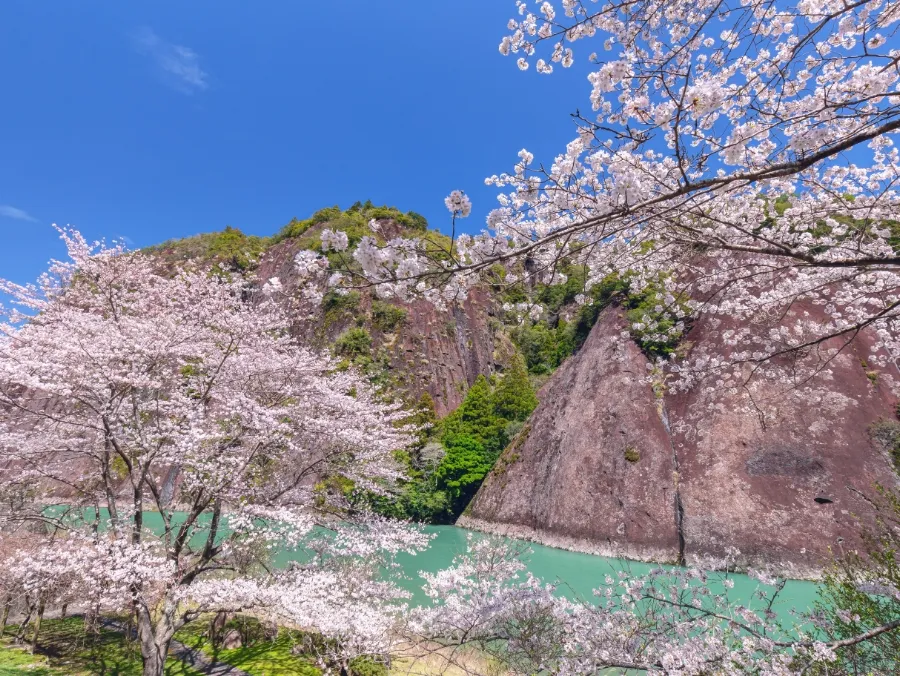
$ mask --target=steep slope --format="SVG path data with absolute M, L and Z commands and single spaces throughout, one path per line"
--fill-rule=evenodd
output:
M 427 392 L 434 401 L 437 415 L 444 416 L 459 406 L 468 388 L 480 374 L 489 375 L 502 362 L 508 349 L 507 341 L 492 329 L 490 320 L 494 310 L 493 300 L 485 290 L 477 289 L 471 292 L 465 302 L 446 311 L 440 311 L 426 301 L 416 300 L 406 303 L 393 299 L 389 302 L 376 300 L 373 290 L 364 290 L 355 296 L 352 306 L 343 300 L 344 306 L 331 311 L 326 309 L 327 295 L 323 303 L 301 302 L 295 314 L 295 328 L 305 342 L 327 348 L 351 328 L 365 328 L 372 340 L 371 355 L 382 362 L 392 384 L 415 400 Z M 277 276 L 288 295 L 294 295 L 300 284 L 292 260 L 304 244 L 296 239 L 288 239 L 268 249 L 259 261 L 258 274 L 262 281 Z M 387 307 L 399 308 L 395 322 L 380 321 L 375 310 Z M 383 223 L 385 230 L 391 225 Z
M 677 561 L 679 554 L 676 494 L 673 481 L 674 463 L 670 440 L 651 387 L 646 381 L 646 358 L 632 341 L 618 338 L 627 325 L 618 308 L 605 310 L 581 350 L 564 363 L 539 394 L 541 403 L 518 438 L 511 443 L 459 523 L 468 526 L 485 527 L 485 522 L 504 525 L 504 533 L 532 538 L 548 544 L 595 553 L 649 560 Z
M 863 369 L 861 359 L 874 337 L 864 335 L 860 342 L 837 356 L 829 366 L 830 372 L 769 401 L 765 414 L 757 415 L 744 392 L 727 393 L 710 380 L 683 394 L 657 396 L 647 380 L 649 362 L 632 341 L 621 336 L 627 327 L 621 310 L 613 306 L 605 308 L 582 349 L 556 372 L 540 394 L 541 404 L 530 419 L 528 433 L 512 444 L 482 487 L 459 524 L 521 536 L 575 549 L 647 559 L 699 563 L 711 557 L 719 559 L 738 549 L 737 562 L 744 566 L 772 565 L 795 576 L 814 575 L 831 549 L 860 547 L 859 523 L 873 519 L 874 484 L 898 485 L 889 457 L 870 437 L 871 424 L 894 416 L 896 397 L 890 390 L 891 374 Z M 720 325 L 713 320 L 701 320 L 688 334 L 694 349 L 715 353 Z M 755 394 L 763 399 L 776 393 L 764 389 Z
M 330 352 L 343 335 L 353 329 L 365 331 L 369 344 L 364 353 L 349 355 L 358 367 L 362 363 L 373 377 L 412 402 L 429 393 L 439 417 L 455 410 L 478 375 L 489 375 L 508 360 L 512 346 L 493 318 L 496 302 L 485 289 L 474 289 L 464 303 L 442 312 L 421 299 L 406 303 L 395 300 L 379 301 L 373 289 L 361 289 L 345 296 L 330 295 L 324 281 L 320 280 L 321 301 L 300 297 L 301 282 L 292 260 L 302 250 L 320 250 L 320 232 L 327 227 L 347 232 L 353 246 L 363 234 L 383 239 L 412 236 L 439 239 L 444 236 L 427 228 L 427 222 L 419 215 L 381 206 L 357 203 L 345 211 L 335 206 L 323 209 L 304 221 L 292 220 L 274 238 L 248 237 L 235 228 L 167 242 L 150 249 L 164 264 L 201 264 L 253 272 L 261 284 L 274 277 L 280 280 L 285 300 L 290 299 L 295 331 L 304 342 Z
M 889 457 L 871 436 L 872 425 L 878 421 L 895 420 L 897 403 L 893 365 L 889 369 L 869 368 L 865 361 L 874 350 L 875 334 L 865 331 L 827 363 L 822 373 L 779 396 L 777 386 L 765 385 L 753 393 L 761 408 L 757 409 L 744 392 L 722 392 L 711 378 L 686 393 L 667 398 L 674 446 L 678 454 L 687 560 L 696 560 L 706 555 L 722 555 L 728 547 L 738 548 L 744 565 L 759 565 L 770 562 L 802 574 L 816 570 L 832 551 L 862 548 L 859 523 L 870 523 L 874 516 L 875 484 L 895 488 L 899 482 Z M 703 318 L 689 333 L 696 348 L 718 351 L 718 335 L 729 326 L 715 319 Z M 808 312 L 813 319 L 822 313 L 815 307 L 797 306 L 791 312 Z M 839 348 L 843 343 L 836 338 L 829 347 Z

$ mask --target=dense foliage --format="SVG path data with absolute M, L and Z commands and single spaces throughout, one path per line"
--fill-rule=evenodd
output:
M 230 269 L 245 272 L 252 268 L 271 243 L 272 239 L 246 235 L 238 229 L 228 225 L 221 232 L 207 233 L 178 240 L 173 240 L 151 247 L 147 251 L 154 254 L 167 261 L 178 264 L 188 263 L 214 266 L 217 270 Z
M 564 284 L 536 284 L 530 295 L 524 284 L 497 288 L 503 301 L 511 337 L 525 357 L 529 372 L 536 374 L 550 373 L 582 346 L 601 312 L 609 306 L 619 306 L 624 310 L 634 339 L 649 358 L 667 357 L 675 352 L 688 326 L 689 311 L 686 297 L 682 294 L 667 301 L 662 283 L 651 283 L 639 289 L 633 288 L 628 275 L 611 274 L 585 291 L 587 268 L 570 266 L 565 269 L 567 278 Z M 528 315 L 528 310 L 535 305 L 542 307 L 542 312 L 535 319 Z
M 480 376 L 474 382 L 461 405 L 443 420 L 437 421 L 430 396 L 423 395 L 413 417 L 407 420 L 420 426 L 423 431 L 416 446 L 402 456 L 408 467 L 409 480 L 403 483 L 400 493 L 392 498 L 367 495 L 366 499 L 372 502 L 380 512 L 393 516 L 434 523 L 452 523 L 466 507 L 508 443 L 538 404 L 522 359 L 517 354 L 503 375 L 496 378 L 497 384 L 493 388 L 487 378 Z
M 405 213 L 394 207 L 376 206 L 368 199 L 365 203 L 357 202 L 344 211 L 338 205 L 321 209 L 305 220 L 293 219 L 274 236 L 274 241 L 278 242 L 288 238 L 303 238 L 314 226 L 327 223 L 330 227 L 347 232 L 351 245 L 356 243 L 364 236 L 371 233 L 367 224 L 372 220 L 389 219 L 414 232 L 423 233 L 428 229 L 427 219 L 411 210 Z
M 249 280 L 233 270 L 226 276 L 204 268 L 162 274 L 154 257 L 90 244 L 75 231 L 61 230 L 71 260 L 55 263 L 36 285 L 0 284 L 15 303 L 0 325 L 0 589 L 6 607 L 15 602 L 40 618 L 49 602 L 86 605 L 92 613 L 125 611 L 135 616 L 145 676 L 160 676 L 174 632 L 201 612 L 259 608 L 284 622 L 310 626 L 325 635 L 356 638 L 339 646 L 355 655 L 380 651 L 396 618 L 388 599 L 401 600 L 403 592 L 379 579 L 379 570 L 400 550 L 417 551 L 428 539 L 402 525 L 347 509 L 339 502 L 320 503 L 310 489 L 309 478 L 339 476 L 376 490 L 402 476 L 393 453 L 412 442 L 399 407 L 383 403 L 365 379 L 296 343 L 285 310 L 269 296 L 248 297 Z M 290 570 L 272 570 L 271 551 L 301 546 L 315 546 L 322 556 Z M 336 537 L 310 542 L 315 523 L 329 523 Z M 149 511 L 162 520 L 162 533 L 144 527 Z M 61 514 L 44 510 L 61 495 L 69 505 Z M 347 351 L 359 350 L 366 337 L 354 334 L 347 339 Z M 369 606 L 348 600 L 368 587 Z M 365 563 L 355 559 L 365 549 Z

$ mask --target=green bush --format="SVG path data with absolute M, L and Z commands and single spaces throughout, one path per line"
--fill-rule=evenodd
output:
M 683 335 L 673 330 L 679 321 L 687 324 L 689 312 L 686 297 L 676 297 L 673 303 L 667 304 L 662 280 L 638 292 L 631 290 L 627 277 L 611 275 L 589 289 L 588 296 L 590 300 L 580 308 L 571 324 L 559 319 L 553 327 L 547 320 L 532 323 L 528 322 L 512 330 L 511 337 L 524 356 L 529 373 L 538 375 L 550 373 L 583 345 L 603 309 L 612 304 L 619 304 L 626 312 L 626 318 L 632 326 L 643 322 L 645 328 L 631 330 L 632 337 L 649 358 L 666 357 L 675 351 Z M 572 302 L 583 284 L 583 273 L 577 268 L 569 268 L 571 273 L 565 284 L 554 287 L 538 286 L 535 291 L 535 302 L 543 304 L 551 321 L 561 307 Z
M 372 321 L 374 326 L 384 332 L 392 332 L 405 322 L 407 315 L 407 310 L 386 302 L 375 300 L 372 304 Z
M 556 328 L 552 328 L 544 321 L 536 323 L 527 323 L 513 330 L 511 336 L 524 358 L 528 371 L 534 374 L 545 374 L 553 372 L 563 361 L 575 351 L 572 326 L 563 321 L 558 321 Z
M 330 228 L 347 232 L 351 248 L 357 244 L 362 236 L 374 234 L 367 228 L 370 219 L 391 219 L 412 230 L 423 232 L 428 229 L 428 221 L 421 215 L 412 211 L 405 213 L 394 207 L 384 206 L 376 206 L 368 199 L 365 203 L 357 202 L 345 211 L 338 206 L 327 207 L 316 212 L 309 218 L 301 220 L 294 218 L 275 235 L 272 241 L 277 242 L 290 238 L 303 238 L 312 227 L 326 222 Z M 310 237 L 300 245 L 307 248 L 318 248 L 321 244 L 317 237 Z
M 323 311 L 323 323 L 326 328 L 331 326 L 336 323 L 349 319 L 355 315 L 361 303 L 361 295 L 354 290 L 344 294 L 339 293 L 335 290 L 330 290 L 324 294 L 321 303 L 321 307 Z
M 320 223 L 324 223 L 334 219 L 341 215 L 342 211 L 338 205 L 331 207 L 327 207 L 316 212 L 309 219 L 299 220 L 294 218 L 287 224 L 275 235 L 274 240 L 278 242 L 288 238 L 294 238 L 302 236 L 310 228 Z
M 333 350 L 335 355 L 346 357 L 353 360 L 370 355 L 372 347 L 372 340 L 370 334 L 364 328 L 358 327 L 353 327 L 341 334 L 335 341 Z
M 238 229 L 227 226 L 225 230 L 211 238 L 209 246 L 209 255 L 217 260 L 229 263 L 239 270 L 245 271 L 253 264 L 264 251 L 265 243 L 260 237 L 247 236 Z
M 222 232 L 206 233 L 178 240 L 171 240 L 149 248 L 149 252 L 179 261 L 195 260 L 205 264 L 211 264 L 219 270 L 232 270 L 245 271 L 253 267 L 270 243 L 270 239 L 246 235 L 237 228 L 227 226 Z
M 352 659 L 349 663 L 349 673 L 353 676 L 387 676 L 389 672 L 388 668 L 382 663 L 372 658 L 364 656 L 360 656 Z
M 409 223 L 408 227 L 410 227 L 415 230 L 424 231 L 428 229 L 428 220 L 422 215 L 413 211 L 408 211 L 405 215 Z
M 359 307 L 361 300 L 361 295 L 355 291 L 351 291 L 345 294 L 341 294 L 334 290 L 330 290 L 322 297 L 321 306 L 323 311 L 327 313 L 337 311 L 354 311 Z

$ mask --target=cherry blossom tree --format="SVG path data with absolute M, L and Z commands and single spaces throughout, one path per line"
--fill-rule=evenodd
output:
M 498 262 L 508 267 L 507 281 L 565 282 L 565 265 L 587 265 L 587 288 L 612 274 L 626 277 L 635 292 L 653 284 L 664 289 L 658 317 L 646 317 L 640 332 L 674 338 L 685 330 L 679 299 L 688 296 L 691 316 L 707 315 L 732 321 L 723 335 L 727 359 L 697 354 L 679 367 L 675 386 L 693 386 L 697 367 L 731 370 L 736 364 L 753 376 L 762 362 L 790 353 L 818 369 L 864 328 L 876 333 L 871 363 L 890 364 L 900 355 L 897 326 L 900 309 L 898 182 L 900 158 L 893 142 L 900 125 L 900 43 L 897 38 L 900 4 L 892 0 L 575 0 L 518 2 L 498 50 L 515 60 L 520 70 L 547 74 L 585 59 L 591 112 L 573 114 L 578 133 L 561 154 L 542 164 L 524 149 L 512 171 L 486 179 L 503 191 L 482 235 L 457 237 L 452 256 L 428 243 L 397 239 L 381 247 L 365 239 L 353 254 L 364 272 L 354 283 L 376 283 L 399 295 L 421 293 L 440 303 L 458 299 Z
M 161 675 L 173 632 L 202 612 L 251 610 L 281 622 L 320 631 L 333 639 L 336 660 L 385 651 L 405 595 L 378 571 L 400 551 L 418 551 L 428 540 L 421 532 L 370 515 L 351 513 L 315 490 L 318 481 L 336 473 L 371 491 L 380 491 L 400 475 L 391 454 L 409 441 L 401 410 L 378 401 L 366 381 L 352 372 L 335 370 L 329 360 L 295 344 L 286 314 L 272 292 L 256 293 L 249 278 L 200 270 L 165 271 L 153 256 L 87 243 L 77 231 L 60 229 L 71 260 L 54 263 L 33 286 L 2 282 L 0 289 L 12 299 L 0 329 L 0 494 L 28 497 L 5 502 L 0 522 L 0 546 L 8 555 L 3 585 L 46 604 L 57 600 L 62 586 L 94 611 L 126 611 L 135 615 L 145 675 Z M 278 572 L 270 564 L 271 552 L 297 549 L 302 545 L 317 552 Z M 316 524 L 328 526 L 327 535 L 313 533 Z
M 857 673 L 837 662 L 842 651 L 859 648 L 900 628 L 899 617 L 835 640 L 823 640 L 822 628 L 831 628 L 823 618 L 796 613 L 795 619 L 778 617 L 774 610 L 786 583 L 762 571 L 750 572 L 759 583 L 751 599 L 733 599 L 734 580 L 729 571 L 734 561 L 713 561 L 719 572 L 663 567 L 636 576 L 624 569 L 606 577 L 591 599 L 576 600 L 557 594 L 557 589 L 525 573 L 524 548 L 494 538 L 470 536 L 468 549 L 449 568 L 425 576 L 425 590 L 437 603 L 413 611 L 410 627 L 415 636 L 440 641 L 439 651 L 449 663 L 468 668 L 460 648 L 475 647 L 482 653 L 493 656 L 513 673 L 593 674 L 612 669 L 663 674 L 748 674 Z M 879 655 L 877 663 L 889 669 L 866 672 L 888 674 L 897 664 L 898 655 Z M 888 585 L 890 594 L 900 598 L 900 592 Z

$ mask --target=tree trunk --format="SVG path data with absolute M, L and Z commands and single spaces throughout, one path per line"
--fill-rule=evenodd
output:
M 43 615 L 45 610 L 45 602 L 43 597 L 41 597 L 38 602 L 37 615 L 34 625 L 30 651 L 33 655 L 36 649 L 38 638 L 42 622 Z
M 160 640 L 156 640 L 151 636 L 148 641 L 142 636 L 140 641 L 141 653 L 143 667 L 142 676 L 163 676 L 170 642 L 170 639 Z
M 99 604 L 93 601 L 89 607 L 89 608 L 84 621 L 84 628 L 85 634 L 92 633 L 96 633 L 97 626 L 99 623 Z
M 164 676 L 165 657 L 156 652 L 146 655 L 144 655 L 142 650 L 143 669 L 142 672 L 142 676 Z
M 2 614 L 2 619 L 0 619 L 0 637 L 2 637 L 5 632 L 5 628 L 7 624 L 12 605 L 12 594 L 7 594 L 4 602 Z
M 154 625 L 148 608 L 141 603 L 137 609 L 137 632 L 140 645 L 143 667 L 142 676 L 163 676 L 170 643 L 175 631 L 175 617 L 177 606 L 167 599 L 161 610 L 159 618 Z
M 25 635 L 29 623 L 35 607 L 26 594 L 25 599 L 27 610 L 25 618 L 21 624 L 15 639 L 17 643 L 22 641 Z
M 65 619 L 67 615 L 67 603 L 63 603 L 61 607 L 61 612 L 60 617 L 61 619 Z

